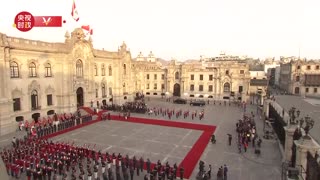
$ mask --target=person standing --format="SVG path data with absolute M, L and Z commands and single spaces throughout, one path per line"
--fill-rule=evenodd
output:
M 209 179 L 211 179 L 211 176 L 212 168 L 211 164 L 209 164 L 209 168 L 207 174 L 208 172 Z
M 224 165 L 223 173 L 224 179 L 225 180 L 227 180 L 227 177 L 228 169 L 226 165 Z
M 183 180 L 184 178 L 184 169 L 182 165 L 179 170 L 180 172 L 180 179 Z
M 228 134 L 228 138 L 229 146 L 231 146 L 232 139 L 232 135 L 230 134 Z

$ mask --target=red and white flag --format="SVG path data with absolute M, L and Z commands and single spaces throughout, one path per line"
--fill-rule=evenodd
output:
M 75 2 L 74 0 L 73 0 L 72 9 L 72 10 L 71 14 L 74 20 L 77 21 L 79 20 L 79 17 Z
M 92 35 L 93 33 L 93 29 L 89 27 L 91 26 L 88 25 L 85 25 L 81 26 L 81 28 L 87 31 L 87 36 L 88 34 Z

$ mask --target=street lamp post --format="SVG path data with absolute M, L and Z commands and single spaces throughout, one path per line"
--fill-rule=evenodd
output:
M 305 135 L 302 137 L 305 139 L 311 139 L 311 137 L 309 135 L 310 130 L 314 127 L 314 125 L 315 121 L 308 115 L 307 116 L 301 119 L 300 118 L 299 124 L 300 128 L 303 128 L 305 132 Z
M 288 114 L 289 112 L 289 118 L 290 116 L 289 123 L 291 125 L 297 125 L 299 122 L 298 117 L 299 119 L 300 114 L 300 110 L 299 110 L 294 107 L 293 107 L 289 110 Z

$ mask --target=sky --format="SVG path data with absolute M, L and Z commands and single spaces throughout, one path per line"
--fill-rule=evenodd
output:
M 152 51 L 156 57 L 168 60 L 175 59 L 180 60 L 199 59 L 201 55 L 208 57 L 218 56 L 222 52 L 232 55 L 246 55 L 260 58 L 286 56 L 298 56 L 310 58 L 320 58 L 320 2 L 314 0 L 182 0 L 75 0 L 80 19 L 77 23 L 71 18 L 71 9 L 73 0 L 10 0 L 3 4 L 0 13 L 0 32 L 12 36 L 51 42 L 63 42 L 66 31 L 72 32 L 76 28 L 85 25 L 90 25 L 93 29 L 93 44 L 96 49 L 103 49 L 115 52 L 124 40 L 134 58 L 141 52 L 146 56 Z M 27 11 L 36 16 L 62 16 L 66 23 L 61 28 L 34 28 L 28 32 L 22 32 L 12 27 L 15 15 L 22 11 Z

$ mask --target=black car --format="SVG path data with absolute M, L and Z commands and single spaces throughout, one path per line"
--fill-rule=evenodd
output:
M 191 101 L 190 104 L 192 106 L 205 106 L 205 101 L 203 100 L 193 100 L 195 101 Z
M 179 99 L 175 99 L 173 102 L 176 104 L 185 104 L 188 102 L 184 99 L 178 98 Z

